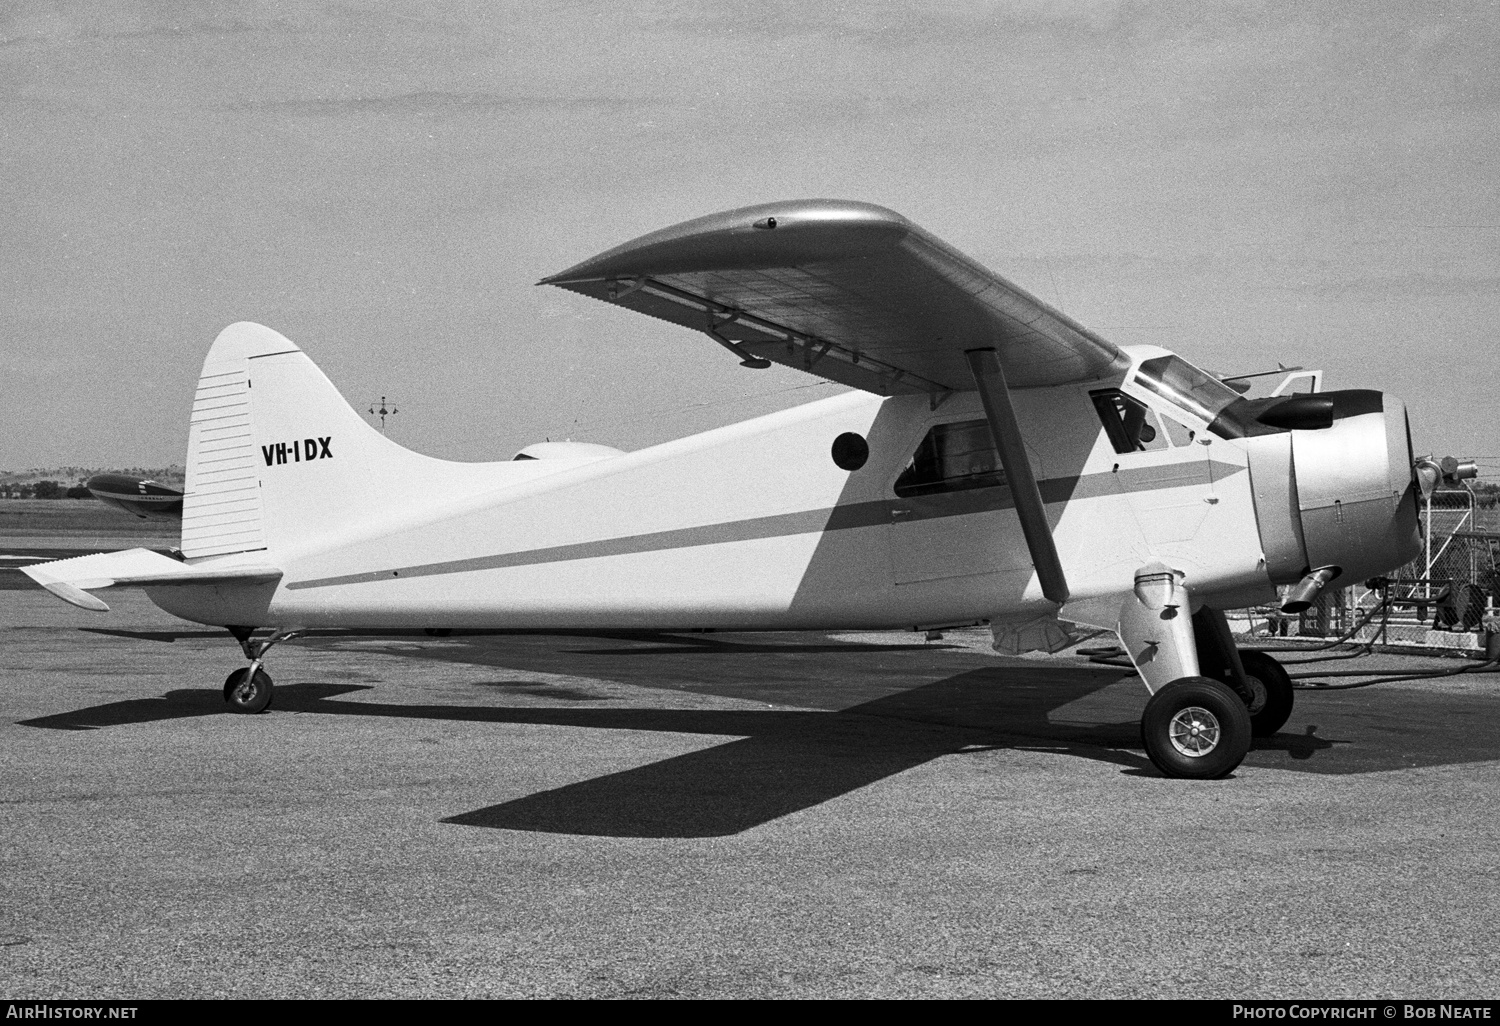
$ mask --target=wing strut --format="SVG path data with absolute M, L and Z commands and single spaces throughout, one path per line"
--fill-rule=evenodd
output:
M 1019 428 L 1004 372 L 995 349 L 969 349 L 966 354 L 1006 475 L 1027 544 L 1044 597 L 1060 605 L 1067 601 L 1069 592 L 1039 490 Z

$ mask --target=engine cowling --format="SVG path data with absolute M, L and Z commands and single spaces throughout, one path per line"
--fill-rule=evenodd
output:
M 1322 394 L 1335 403 L 1332 425 L 1314 430 L 1292 430 L 1242 439 L 1249 453 L 1259 530 L 1271 580 L 1279 585 L 1307 580 L 1310 595 L 1327 583 L 1356 581 L 1388 572 L 1414 559 L 1421 549 L 1418 515 L 1418 493 L 1406 411 L 1400 399 L 1374 391 L 1354 390 Z

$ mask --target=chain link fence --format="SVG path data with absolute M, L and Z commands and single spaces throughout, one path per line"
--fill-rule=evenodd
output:
M 1438 492 L 1420 514 L 1424 549 L 1419 557 L 1388 576 L 1383 582 L 1365 582 L 1339 590 L 1326 590 L 1312 607 L 1300 614 L 1283 614 L 1276 604 L 1229 613 L 1232 628 L 1244 639 L 1291 638 L 1331 641 L 1336 639 L 1434 651 L 1485 651 L 1487 623 L 1493 624 L 1500 598 L 1500 528 L 1494 508 L 1477 507 L 1471 491 Z

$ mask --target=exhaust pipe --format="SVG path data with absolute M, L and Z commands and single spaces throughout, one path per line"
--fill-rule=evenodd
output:
M 1333 566 L 1328 566 L 1309 572 L 1289 591 L 1281 607 L 1283 613 L 1300 613 L 1308 609 L 1319 596 L 1324 587 L 1341 573 L 1341 568 Z

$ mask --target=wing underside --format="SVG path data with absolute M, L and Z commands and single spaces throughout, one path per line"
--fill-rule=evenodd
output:
M 1035 387 L 1104 377 L 1127 363 L 1118 348 L 895 213 L 879 206 L 845 201 L 793 201 L 738 209 L 690 221 L 634 240 L 542 281 L 709 334 L 750 361 L 769 360 L 877 394 L 946 393 L 975 387 L 964 353 L 975 348 L 995 348 L 1012 387 Z

